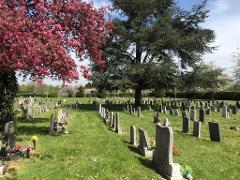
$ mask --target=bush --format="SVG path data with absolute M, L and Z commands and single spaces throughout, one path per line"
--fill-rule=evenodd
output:
M 10 113 L 11 114 L 12 114 L 12 110 L 18 87 L 17 79 L 15 75 L 15 72 L 1 72 L 0 75 L 0 103 L 0 126 L 3 126 L 5 122 L 13 120 L 10 118 L 8 118 Z

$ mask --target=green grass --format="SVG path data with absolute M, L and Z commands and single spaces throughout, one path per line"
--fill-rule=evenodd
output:
M 135 125 L 136 127 L 145 129 L 150 137 L 155 138 L 155 126 L 153 122 L 153 111 L 146 110 L 142 112 L 142 117 L 137 117 L 121 112 L 117 106 L 109 106 L 115 111 L 120 112 L 120 121 L 121 125 L 125 130 L 125 134 L 119 135 L 114 132 L 103 123 L 97 114 L 96 107 L 89 105 L 85 105 L 79 110 L 71 110 L 71 118 L 68 127 L 70 133 L 60 136 L 50 136 L 47 131 L 50 123 L 49 117 L 52 112 L 45 113 L 36 119 L 30 122 L 18 121 L 18 134 L 17 139 L 19 144 L 29 144 L 31 136 L 35 134 L 40 138 L 37 144 L 37 149 L 33 154 L 31 159 L 24 159 L 17 164 L 21 167 L 15 174 L 12 175 L 12 179 L 104 179 L 120 179 L 162 179 L 151 167 L 150 159 L 144 158 L 137 153 L 137 148 L 129 145 L 129 133 L 130 125 Z M 240 172 L 240 157 L 238 153 L 240 150 L 240 132 L 230 130 L 230 126 L 235 126 L 240 127 L 240 115 L 230 115 L 230 119 L 223 119 L 220 113 L 216 113 L 206 117 L 207 121 L 202 124 L 201 138 L 196 138 L 189 134 L 182 133 L 182 122 L 181 118 L 163 114 L 159 114 L 161 120 L 165 117 L 169 118 L 171 125 L 174 130 L 174 143 L 179 151 L 179 155 L 174 157 L 174 161 L 182 165 L 188 165 L 192 167 L 194 174 L 194 179 L 209 179 L 213 180 L 226 179 L 238 179 Z M 223 143 L 210 142 L 209 137 L 207 120 L 214 120 L 219 122 L 221 127 L 223 140 Z M 88 99 L 80 99 L 80 103 L 86 103 Z M 68 99 L 67 102 L 76 102 L 76 99 Z

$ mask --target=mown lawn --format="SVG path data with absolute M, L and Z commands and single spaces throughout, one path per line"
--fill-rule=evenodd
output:
M 114 132 L 106 125 L 102 122 L 94 105 L 82 105 L 80 110 L 71 110 L 71 118 L 68 126 L 69 134 L 58 136 L 52 136 L 48 134 L 48 128 L 50 124 L 49 116 L 52 112 L 45 113 L 36 119 L 30 122 L 18 121 L 18 134 L 17 139 L 19 144 L 27 145 L 32 135 L 36 135 L 40 138 L 37 146 L 37 150 L 33 151 L 31 159 L 24 159 L 16 162 L 20 168 L 10 177 L 13 179 L 101 179 L 162 179 L 151 167 L 151 161 L 139 155 L 136 148 L 129 145 L 129 131 L 130 125 L 134 125 L 138 128 L 142 128 L 146 130 L 151 138 L 155 138 L 155 126 L 153 122 L 153 111 L 145 110 L 142 113 L 142 117 L 136 117 L 120 111 L 120 107 L 116 105 L 109 106 L 109 110 L 119 111 L 120 115 L 121 126 L 125 129 L 125 134 L 119 135 Z M 240 115 L 230 115 L 230 119 L 223 119 L 220 113 L 209 115 L 206 122 L 202 125 L 201 138 L 196 138 L 189 134 L 182 133 L 182 122 L 181 117 L 175 117 L 159 113 L 161 121 L 164 117 L 168 117 L 174 130 L 174 143 L 179 152 L 179 156 L 174 156 L 174 161 L 182 165 L 188 165 L 192 167 L 194 179 L 217 179 L 238 179 L 240 174 L 240 131 L 229 130 L 231 126 L 235 126 L 240 127 Z M 223 143 L 210 142 L 207 121 L 215 120 L 219 122 L 221 127 L 223 139 Z M 87 103 L 88 98 L 78 100 L 81 103 Z M 76 99 L 68 99 L 67 102 L 76 102 Z

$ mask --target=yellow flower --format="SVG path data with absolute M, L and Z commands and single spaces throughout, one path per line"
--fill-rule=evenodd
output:
M 38 137 L 35 135 L 34 134 L 31 138 L 31 141 L 38 141 Z

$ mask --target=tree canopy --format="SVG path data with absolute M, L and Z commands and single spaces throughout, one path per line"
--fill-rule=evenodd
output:
M 180 8 L 174 0 L 166 0 L 162 1 L 156 0 L 132 0 L 130 4 L 128 0 L 112 0 L 113 10 L 118 14 L 113 20 L 114 28 L 113 36 L 108 37 L 107 48 L 104 55 L 107 63 L 106 70 L 102 71 L 105 75 L 109 70 L 109 78 L 115 80 L 127 79 L 131 81 L 132 86 L 135 90 L 135 104 L 140 106 L 141 100 L 141 89 L 151 88 L 159 86 L 163 87 L 173 85 L 179 68 L 184 69 L 192 66 L 201 60 L 201 56 L 206 52 L 211 52 L 214 48 L 209 45 L 215 38 L 213 30 L 200 27 L 208 16 L 208 11 L 205 7 L 207 1 L 203 1 L 201 4 L 195 5 L 192 9 L 188 11 Z M 97 69 L 95 66 L 93 69 Z
M 78 79 L 76 64 L 69 54 L 73 51 L 80 58 L 88 58 L 93 62 L 100 65 L 104 64 L 102 57 L 102 49 L 106 42 L 105 37 L 106 33 L 111 30 L 111 25 L 105 21 L 104 17 L 105 11 L 104 7 L 98 10 L 93 7 L 92 4 L 77 0 L 60 0 L 56 1 L 38 0 L 0 0 L 0 67 L 2 72 L 12 72 L 19 70 L 24 77 L 28 75 L 35 78 L 42 78 L 46 76 L 67 81 Z

